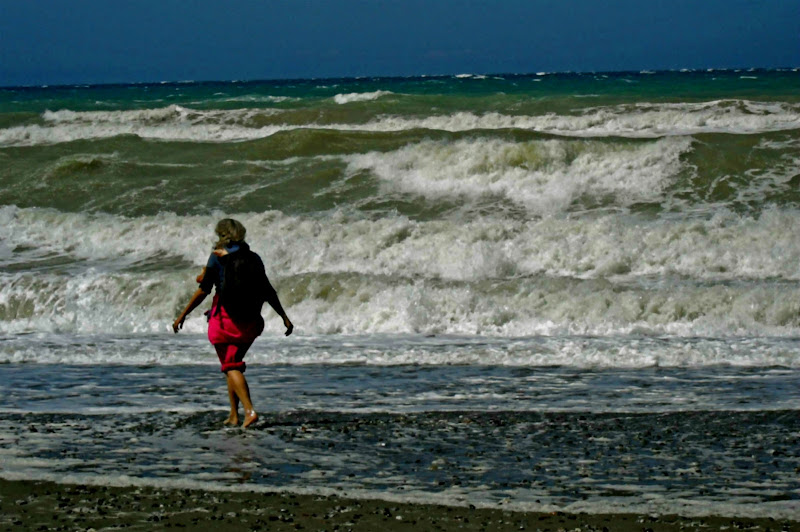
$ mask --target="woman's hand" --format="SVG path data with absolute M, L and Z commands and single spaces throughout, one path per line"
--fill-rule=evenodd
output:
M 294 327 L 292 323 L 287 316 L 283 316 L 284 327 L 285 326 L 287 330 L 286 331 L 285 336 L 288 336 L 292 334 L 293 328 Z
M 174 322 L 173 325 L 173 329 L 174 333 L 178 333 L 179 329 L 182 329 L 186 316 L 183 314 L 177 318 Z
M 173 322 L 173 330 L 176 334 L 181 329 L 187 316 L 205 299 L 206 295 L 200 288 L 198 288 L 187 306 L 178 318 Z

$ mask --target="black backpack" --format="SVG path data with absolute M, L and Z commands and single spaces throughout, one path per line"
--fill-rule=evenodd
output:
M 248 249 L 240 249 L 240 250 L 225 256 L 220 259 L 224 267 L 224 272 L 220 290 L 219 303 L 234 321 L 250 321 L 260 316 L 261 308 L 265 300 L 264 287 L 268 283 L 263 264 L 258 255 Z

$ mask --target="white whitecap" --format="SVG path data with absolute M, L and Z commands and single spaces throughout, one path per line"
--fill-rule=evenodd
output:
M 567 211 L 577 198 L 613 196 L 620 205 L 656 199 L 683 168 L 679 157 L 691 148 L 691 139 L 675 136 L 655 142 L 627 147 L 580 141 L 552 140 L 523 143 L 484 139 L 449 142 L 426 141 L 391 152 L 374 152 L 348 156 L 349 172 L 369 171 L 381 180 L 388 191 L 397 190 L 434 199 L 447 198 L 466 198 L 475 200 L 489 196 L 497 196 L 519 205 L 538 215 L 548 215 Z
M 798 337 L 797 302 L 800 298 L 800 249 L 795 232 L 798 211 L 773 209 L 754 217 L 723 211 L 702 220 L 684 217 L 652 219 L 619 213 L 590 217 L 551 216 L 539 219 L 511 219 L 491 214 L 470 220 L 412 220 L 399 215 L 369 219 L 337 212 L 325 217 L 292 216 L 276 212 L 231 214 L 248 226 L 248 241 L 261 255 L 286 308 L 299 325 L 301 334 L 451 334 L 507 337 L 574 334 L 610 337 L 618 335 L 701 337 Z M 224 213 L 195 216 L 158 215 L 130 218 L 121 216 L 1 207 L 0 216 L 0 333 L 162 334 L 197 287 L 194 278 L 208 257 L 215 223 Z M 768 354 L 773 365 L 798 365 L 797 351 L 782 347 Z M 203 334 L 206 324 L 199 311 L 186 323 L 187 333 Z M 714 359 L 713 349 L 703 356 L 707 363 L 733 363 L 738 351 Z M 141 268 L 155 257 L 174 266 L 165 269 Z M 267 319 L 268 334 L 280 334 L 281 320 Z
M 698 103 L 643 103 L 585 108 L 574 114 L 508 115 L 495 112 L 484 113 L 462 112 L 421 117 L 381 115 L 366 123 L 300 124 L 280 123 L 279 117 L 288 111 L 276 109 L 197 110 L 175 105 L 155 109 L 79 112 L 70 110 L 46 111 L 42 116 L 42 124 L 14 126 L 0 130 L 0 146 L 28 146 L 54 144 L 84 139 L 100 139 L 123 135 L 134 135 L 151 140 L 210 142 L 235 142 L 268 137 L 278 132 L 302 129 L 322 129 L 346 131 L 404 131 L 414 129 L 426 129 L 455 132 L 488 129 L 521 129 L 571 137 L 607 137 L 652 138 L 712 133 L 749 134 L 800 129 L 800 105 L 786 102 L 762 102 L 746 100 L 718 100 Z M 386 90 L 372 93 L 339 94 L 336 98 L 341 103 L 372 100 L 387 95 Z M 270 125 L 262 125 L 265 117 L 270 118 Z
M 390 91 L 377 90 L 379 91 L 360 93 L 338 94 L 334 96 L 334 100 L 336 103 L 341 105 L 356 102 L 363 102 L 376 100 L 381 97 L 393 94 L 395 94 Z

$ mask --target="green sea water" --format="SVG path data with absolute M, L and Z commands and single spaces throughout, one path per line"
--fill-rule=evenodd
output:
M 292 306 L 296 304 L 310 333 L 462 333 L 513 336 L 558 331 L 604 334 L 638 331 L 687 335 L 796 334 L 800 247 L 794 236 L 800 199 L 800 77 L 795 70 L 752 70 L 388 78 L 7 88 L 0 93 L 1 216 L 5 223 L 1 269 L 10 279 L 0 311 L 0 327 L 10 331 L 49 330 L 61 317 L 53 308 L 71 308 L 68 295 L 56 297 L 55 307 L 39 293 L 62 283 L 60 275 L 85 280 L 83 307 L 70 317 L 68 329 L 85 330 L 101 300 L 109 309 L 111 331 L 151 330 L 171 316 L 191 286 L 192 271 L 204 263 L 214 221 L 223 216 L 241 217 Z
M 216 83 L 5 89 L 0 95 L 0 144 L 5 164 L 0 200 L 5 205 L 50 207 L 67 211 L 95 211 L 135 215 L 171 212 L 190 215 L 214 209 L 242 212 L 273 208 L 290 213 L 316 213 L 342 204 L 367 213 L 394 210 L 412 216 L 435 217 L 464 204 L 454 181 L 453 193 L 425 202 L 432 187 L 422 183 L 409 195 L 385 194 L 366 171 L 354 171 L 350 158 L 369 153 L 387 156 L 415 146 L 443 164 L 460 149 L 479 155 L 465 171 L 491 197 L 493 184 L 503 180 L 503 173 L 547 171 L 555 166 L 569 166 L 576 158 L 636 154 L 666 139 L 691 138 L 694 146 L 681 152 L 682 166 L 656 198 L 643 198 L 641 209 L 671 208 L 673 201 L 695 204 L 721 203 L 736 208 L 757 208 L 766 203 L 794 203 L 798 199 L 789 174 L 777 183 L 759 183 L 754 197 L 752 179 L 776 170 L 786 175 L 797 147 L 798 73 L 791 71 L 523 75 L 519 76 Z M 567 200 L 562 212 L 618 205 L 619 197 L 591 192 Z M 415 158 L 397 164 L 420 165 L 420 172 L 439 170 Z M 514 207 L 508 196 L 479 202 Z

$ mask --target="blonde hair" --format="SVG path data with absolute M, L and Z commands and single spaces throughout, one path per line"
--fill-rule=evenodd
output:
M 227 218 L 219 221 L 216 226 L 215 231 L 216 234 L 219 238 L 215 245 L 215 249 L 219 249 L 229 244 L 243 241 L 245 237 L 246 231 L 245 227 L 237 220 Z

